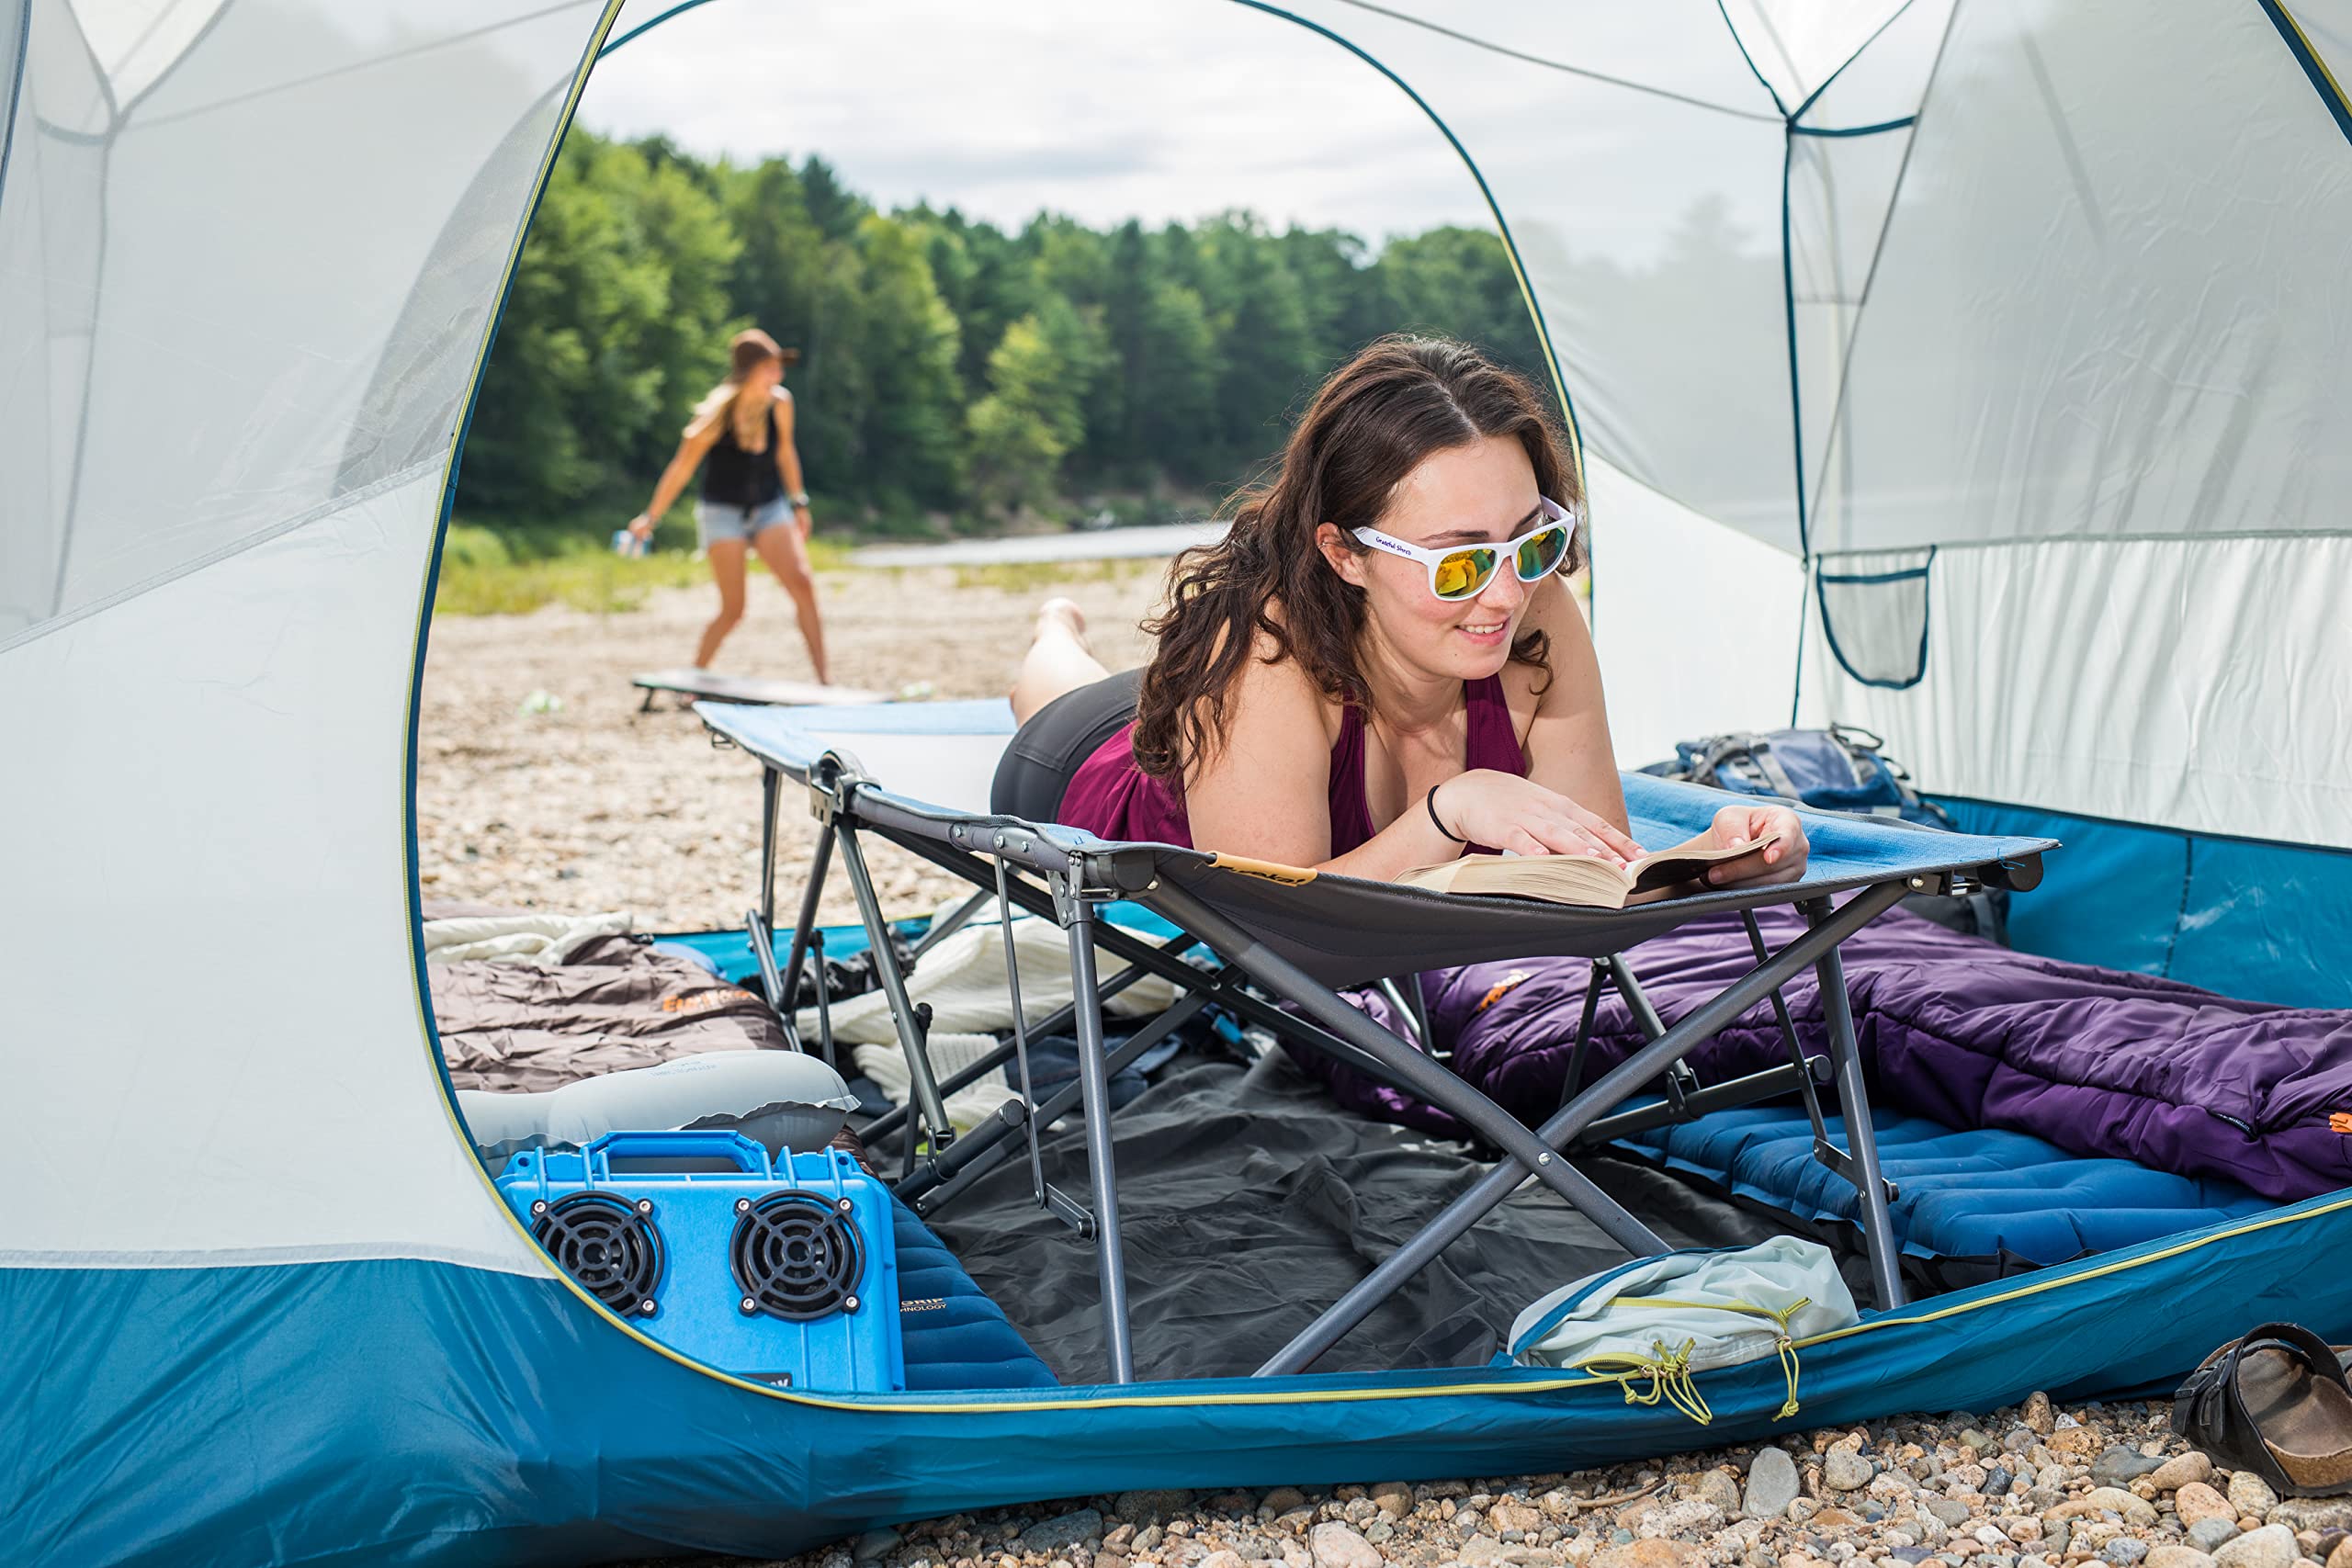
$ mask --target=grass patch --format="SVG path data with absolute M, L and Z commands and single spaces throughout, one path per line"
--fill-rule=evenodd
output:
M 556 602 L 601 615 L 639 610 L 655 588 L 707 583 L 710 568 L 689 547 L 673 547 L 671 528 L 656 532 L 657 547 L 642 558 L 623 558 L 574 532 L 566 536 L 536 530 L 519 533 L 453 522 L 445 541 L 435 603 L 436 613 L 457 615 L 521 615 Z M 849 545 L 820 536 L 808 542 L 812 566 L 819 571 L 845 570 L 848 565 Z M 690 547 L 693 536 L 689 529 L 678 545 Z M 764 570 L 755 560 L 747 563 L 752 571 Z

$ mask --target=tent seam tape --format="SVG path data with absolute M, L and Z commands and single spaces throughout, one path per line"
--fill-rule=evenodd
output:
M 1792 126 L 1817 102 L 1824 93 L 1910 8 L 1913 0 L 1904 1 L 1842 62 L 1826 75 L 1787 118 Z
M 435 460 L 427 457 L 353 491 L 341 492 L 289 518 L 236 538 L 187 562 L 170 568 L 92 602 L 46 618 L 11 637 L 0 639 L 0 656 L 5 654 L 268 543 L 318 521 L 361 504 L 432 471 Z
M 426 566 L 419 586 L 400 802 L 403 826 L 403 891 L 410 938 L 412 983 L 422 1040 L 447 1124 L 470 1165 L 485 1198 L 524 1247 L 523 1255 L 613 1325 L 621 1321 L 548 1258 L 498 1192 L 456 1105 L 454 1086 L 442 1049 L 432 1003 L 422 931 L 422 893 L 416 795 L 423 685 L 439 569 L 456 499 L 463 448 L 479 400 L 485 372 L 535 216 L 547 190 L 600 48 L 626 0 L 606 0 L 581 57 L 540 163 L 529 204 L 517 225 L 497 293 L 497 301 L 468 378 L 463 410 L 445 455 L 442 495 Z
M 2290 12 L 2279 0 L 2256 0 L 2294 55 L 2315 91 L 2319 92 L 2346 140 L 2352 141 L 2352 101 Z
M 1787 106 L 1771 84 L 1758 67 L 1736 27 L 1730 19 L 1724 0 L 1716 0 L 1719 14 L 1738 51 L 1753 75 L 1767 93 L 1785 125 L 1792 118 Z
M 17 110 L 21 98 L 26 62 L 29 53 L 31 0 L 23 0 L 19 21 L 17 55 L 7 93 L 0 102 L 0 201 L 4 201 L 6 188 L 6 175 L 12 152 Z
M 1235 4 L 1284 19 L 1327 39 L 1362 60 L 1400 89 L 1443 135 L 1476 185 L 1491 214 L 1532 319 L 1566 423 L 1578 491 L 1583 493 L 1587 485 L 1580 428 L 1557 352 L 1507 219 L 1477 164 L 1451 128 L 1421 95 L 1393 70 L 1358 44 L 1325 26 L 1263 0 L 1231 0 Z

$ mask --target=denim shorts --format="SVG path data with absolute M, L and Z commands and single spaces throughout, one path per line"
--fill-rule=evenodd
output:
M 713 542 L 727 540 L 746 541 L 769 527 L 793 521 L 794 510 L 786 499 L 781 497 L 754 509 L 698 499 L 695 507 L 699 547 L 707 550 Z

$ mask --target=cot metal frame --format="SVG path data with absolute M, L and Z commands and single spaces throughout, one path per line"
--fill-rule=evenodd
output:
M 1860 885 L 1842 906 L 1792 889 L 1806 928 L 1774 952 L 1744 908 L 1756 965 L 1669 1028 L 1656 1014 L 1622 954 L 1598 959 L 1566 1094 L 1554 1115 L 1532 1130 L 1412 1043 L 1379 1025 L 1238 921 L 1154 869 L 1150 846 L 1104 844 L 1009 818 L 943 812 L 893 796 L 865 775 L 853 756 L 835 749 L 802 771 L 753 750 L 763 768 L 761 897 L 746 926 L 787 1033 L 800 1045 L 794 1018 L 804 962 L 822 946 L 815 915 L 831 861 L 839 859 L 850 883 L 911 1077 L 910 1102 L 868 1127 L 870 1137 L 903 1136 L 906 1164 L 896 1190 L 921 1213 L 933 1213 L 1025 1145 L 1032 1199 L 1093 1241 L 1112 1382 L 1134 1380 L 1108 1079 L 1207 1007 L 1341 1060 L 1451 1113 L 1498 1156 L 1494 1167 L 1260 1367 L 1258 1376 L 1300 1373 L 1525 1181 L 1541 1182 L 1636 1258 L 1667 1251 L 1665 1242 L 1571 1164 L 1570 1154 L 1618 1136 L 1793 1089 L 1804 1097 L 1815 1129 L 1816 1158 L 1857 1190 L 1860 1226 L 1877 1305 L 1892 1308 L 1905 1301 L 1889 1209 L 1894 1194 L 1880 1168 L 1838 945 L 1910 892 L 1949 889 L 1964 876 L 1905 874 Z M 860 840 L 872 834 L 962 878 L 977 890 L 947 919 L 960 927 L 989 901 L 1053 920 L 1067 932 L 1075 999 L 943 1083 L 928 1061 L 929 1008 L 911 1004 Z M 1676 1072 L 1684 1055 L 1768 997 L 1792 1055 L 1790 1063 L 1705 1089 Z M 774 967 L 775 871 L 779 811 L 786 782 L 802 785 L 821 833 L 781 973 Z M 1601 979 L 1624 994 L 1646 1042 L 1588 1088 L 1580 1082 Z M 1082 1112 L 1089 1190 L 1082 1200 L 1057 1190 L 1044 1178 L 1039 1135 L 1075 1108 Z M 1102 1004 L 1148 976 L 1172 983 L 1178 999 L 1114 1050 L 1105 1040 Z M 958 1137 L 944 1112 L 944 1097 L 1012 1062 L 1023 1091 L 980 1126 Z M 1039 1102 L 1030 1089 L 1028 1043 L 1034 1034 L 1069 1030 L 1079 1042 L 1078 1080 Z M 1798 1040 L 1779 987 L 1810 966 L 1825 997 L 1829 1054 L 1808 1057 Z M 1175 924 L 1180 934 L 1158 943 L 1099 919 L 1101 905 L 1133 898 Z M 1829 1138 L 1815 1086 L 1828 1078 L 1838 1090 L 1847 1147 Z M 1409 998 L 1389 990 L 1424 1042 L 1430 1032 L 1416 986 Z M 1009 920 L 1001 916 L 1016 1020 L 1023 1020 Z M 1666 1095 L 1657 1104 L 1623 1108 L 1663 1074 Z M 1098 950 L 1124 965 L 1106 977 L 1097 971 Z

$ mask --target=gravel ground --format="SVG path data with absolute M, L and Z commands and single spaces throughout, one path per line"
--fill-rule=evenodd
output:
M 803 1568 L 1373 1568 L 1380 1564 L 1609 1568 L 1791 1568 L 1928 1562 L 1996 1568 L 2352 1568 L 2352 1500 L 2279 1501 L 2253 1475 L 2229 1475 L 2168 1436 L 2163 1403 L 2055 1409 L 2039 1394 L 2020 1409 L 1916 1418 L 1579 1474 L 1211 1494 L 1136 1493 L 915 1523 L 802 1557 Z M 738 923 L 756 887 L 757 770 L 740 753 L 712 750 L 690 713 L 638 713 L 631 671 L 684 663 L 713 600 L 708 590 L 661 591 L 639 612 L 604 617 L 553 607 L 527 616 L 437 621 L 424 690 L 418 802 L 426 897 L 633 913 L 641 930 L 704 929 Z M 829 575 L 820 584 L 837 678 L 888 691 L 926 680 L 942 698 L 1003 691 L 1036 604 L 1050 591 L 1078 599 L 1112 668 L 1139 661 L 1147 649 L 1133 626 L 1159 592 L 1157 567 L 1144 564 L 1065 581 L 966 581 L 946 570 L 860 570 Z M 808 674 L 786 599 L 770 581 L 753 581 L 748 615 L 721 657 L 728 671 L 799 679 Z M 911 860 L 877 847 L 876 874 L 892 914 L 931 908 L 961 888 Z M 812 823 L 787 812 L 779 886 L 793 888 L 806 870 Z M 838 878 L 824 918 L 855 919 Z
M 640 714 L 632 672 L 684 665 L 717 600 L 710 588 L 659 590 L 636 612 L 602 616 L 555 605 L 525 616 L 438 617 L 432 631 L 422 714 L 417 801 L 424 896 L 572 911 L 629 910 L 640 930 L 676 931 L 739 927 L 757 891 L 758 767 L 740 751 L 713 750 L 700 723 L 663 697 L 657 711 Z M 1134 626 L 1159 592 L 1160 562 L 1134 562 L 1080 569 L 1048 586 L 963 585 L 950 570 L 870 570 L 825 574 L 819 586 L 835 680 L 890 693 L 926 681 L 940 698 L 998 695 L 1007 689 L 1036 605 L 1051 592 L 1076 599 L 1093 621 L 1097 650 L 1114 669 L 1142 661 L 1148 647 Z M 811 676 L 786 598 L 771 579 L 752 580 L 746 616 L 721 651 L 718 668 L 731 674 L 804 680 Z M 886 909 L 893 916 L 927 911 L 961 890 L 957 882 L 880 844 L 869 852 Z M 816 826 L 804 810 L 783 813 L 778 888 L 797 889 L 806 876 Z M 821 914 L 829 923 L 856 920 L 848 885 L 834 876 Z
M 1841 1568 L 1859 1562 L 1982 1568 L 2352 1568 L 2352 1498 L 2281 1501 L 2254 1474 L 2232 1474 L 2170 1436 L 2163 1401 L 2060 1408 L 2038 1393 L 2018 1407 L 1792 1435 L 1772 1445 L 1715 1450 L 1643 1465 L 1547 1475 L 1213 1493 L 1141 1492 L 953 1517 L 883 1530 L 793 1560 L 797 1568 L 1378 1568 L 1383 1564 L 1475 1568 Z

